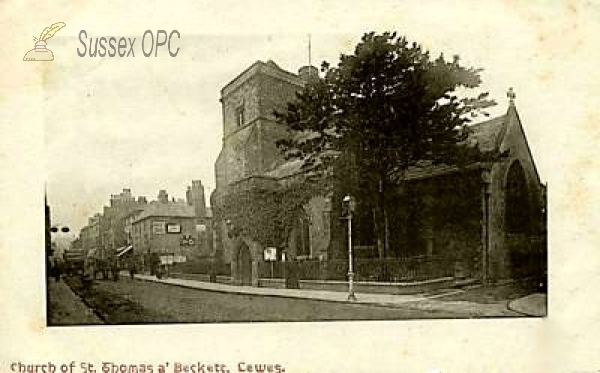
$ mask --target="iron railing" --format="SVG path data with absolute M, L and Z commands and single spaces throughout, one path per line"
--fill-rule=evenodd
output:
M 225 276 L 231 276 L 231 265 L 228 263 L 218 262 L 211 260 L 195 260 L 182 263 L 176 263 L 173 268 L 173 271 L 184 273 L 193 274 L 211 274 Z
M 454 262 L 445 257 L 439 256 L 418 256 L 420 257 L 375 259 L 356 259 L 354 263 L 355 281 L 386 282 L 413 282 L 451 276 L 454 274 Z M 309 260 L 286 262 L 259 262 L 259 278 L 281 278 L 292 275 L 301 280 L 329 280 L 346 281 L 348 277 L 348 259 L 336 259 L 327 261 Z

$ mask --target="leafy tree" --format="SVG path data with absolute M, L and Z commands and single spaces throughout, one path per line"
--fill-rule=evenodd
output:
M 385 257 L 388 246 L 388 221 L 386 208 L 391 196 L 404 183 L 407 170 L 412 167 L 442 163 L 460 165 L 481 155 L 476 147 L 467 144 L 468 130 L 466 124 L 479 113 L 487 114 L 484 109 L 495 104 L 485 92 L 474 96 L 459 93 L 476 88 L 481 84 L 480 69 L 462 66 L 457 55 L 449 62 L 441 55 L 434 59 L 421 46 L 393 33 L 386 32 L 382 34 L 366 33 L 350 55 L 342 55 L 336 68 L 323 61 L 321 70 L 323 77 L 311 80 L 284 112 L 275 114 L 296 133 L 295 137 L 277 142 L 288 158 L 304 159 L 304 165 L 312 176 L 331 180 L 330 185 L 339 187 L 339 193 L 350 193 L 373 208 L 380 257 Z

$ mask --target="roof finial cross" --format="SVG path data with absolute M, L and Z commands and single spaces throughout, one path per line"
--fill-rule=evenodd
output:
M 509 104 L 512 106 L 514 106 L 514 101 L 516 98 L 516 94 L 513 89 L 513 87 L 510 87 L 507 93 L 507 97 L 509 98 Z

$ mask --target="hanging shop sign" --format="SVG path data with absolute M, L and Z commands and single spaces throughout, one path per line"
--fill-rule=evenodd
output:
M 177 234 L 181 233 L 182 229 L 180 224 L 176 224 L 170 223 L 168 224 L 167 225 L 167 233 L 173 234 Z

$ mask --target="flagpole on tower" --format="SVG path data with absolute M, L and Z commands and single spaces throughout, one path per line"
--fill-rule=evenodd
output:
M 312 54 L 311 56 L 312 50 L 310 34 L 308 34 L 308 77 L 310 80 L 312 73 Z
M 308 50 L 309 66 L 312 66 L 311 61 L 311 35 L 309 32 L 308 37 Z

